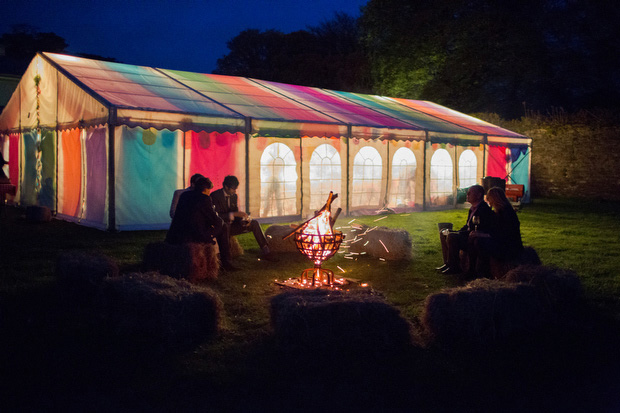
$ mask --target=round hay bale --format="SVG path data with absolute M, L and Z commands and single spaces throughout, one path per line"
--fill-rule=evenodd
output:
M 539 294 L 542 302 L 547 308 L 557 312 L 562 312 L 567 308 L 573 306 L 583 298 L 583 288 L 580 280 L 576 273 L 571 270 L 558 268 L 553 266 L 527 265 L 522 265 L 513 269 L 506 274 L 503 280 L 509 283 L 525 283 L 534 286 Z
M 218 296 L 210 289 L 193 285 L 186 281 L 176 279 L 156 273 L 134 273 L 116 278 L 105 278 L 103 285 L 103 317 L 116 338 L 137 350 L 158 353 L 173 353 L 190 350 L 208 338 L 212 337 L 218 332 L 222 308 L 222 303 Z
M 345 240 L 343 244 L 349 246 L 349 253 L 361 254 L 376 258 L 381 258 L 392 261 L 399 260 L 412 260 L 412 241 L 411 236 L 408 231 L 399 228 L 377 227 L 371 227 L 364 225 L 357 225 L 347 233 Z
M 471 282 L 464 287 L 446 289 L 427 297 L 421 318 L 422 325 L 430 342 L 446 347 L 455 348 L 465 347 L 472 348 L 485 348 L 495 343 L 502 342 L 518 335 L 529 334 L 542 328 L 549 320 L 534 288 L 525 284 L 515 283 L 511 284 L 496 280 L 479 279 Z
M 294 241 L 294 235 L 286 239 L 281 239 L 285 236 L 290 234 L 292 230 L 291 226 L 285 225 L 270 225 L 265 231 L 265 236 L 267 240 L 269 247 L 270 251 L 275 253 L 286 252 L 298 252 L 297 248 Z
M 318 355 L 322 358 L 342 358 L 347 356 L 380 357 L 403 350 L 411 345 L 410 324 L 402 317 L 397 309 L 389 305 L 379 296 L 367 291 L 351 292 L 319 290 L 285 292 L 271 299 L 271 321 L 280 344 L 287 354 L 303 359 L 307 356 L 313 359 Z
M 99 294 L 103 280 L 107 277 L 118 277 L 119 273 L 119 268 L 117 263 L 112 259 L 100 253 L 76 250 L 62 252 L 57 259 L 56 268 L 56 275 L 58 284 L 63 294 L 69 299 L 79 304 L 85 304 L 91 302 L 93 298 Z
M 26 220 L 31 222 L 40 223 L 50 222 L 52 218 L 52 214 L 50 208 L 43 206 L 28 206 L 26 209 Z

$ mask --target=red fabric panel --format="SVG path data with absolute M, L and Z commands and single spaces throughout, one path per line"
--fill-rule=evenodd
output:
M 492 146 L 488 146 L 488 158 L 487 165 L 486 176 L 495 177 L 505 179 L 506 175 L 506 168 L 507 162 L 506 147 Z
M 69 216 L 78 217 L 80 212 L 80 198 L 82 182 L 81 175 L 82 175 L 81 168 L 82 162 L 80 136 L 80 129 L 73 129 L 71 130 L 62 132 L 63 174 L 63 180 L 64 184 L 62 190 L 58 192 L 63 194 L 63 208 L 61 213 Z

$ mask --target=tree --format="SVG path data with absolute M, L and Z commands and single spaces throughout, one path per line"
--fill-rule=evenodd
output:
M 23 24 L 12 26 L 12 32 L 3 34 L 0 38 L 0 44 L 4 45 L 5 54 L 3 58 L 3 66 L 8 68 L 10 72 L 21 75 L 37 52 L 44 51 L 58 53 L 64 53 L 68 45 L 65 39 L 52 32 L 39 32 L 38 29 L 32 26 Z
M 333 19 L 326 21 L 315 27 L 286 34 L 275 30 L 261 31 L 254 29 L 245 30 L 227 43 L 229 53 L 218 60 L 215 73 L 256 78 L 294 84 L 344 90 L 369 91 L 370 77 L 366 75 L 367 67 L 366 60 L 359 40 L 357 23 L 355 19 L 343 13 L 337 13 Z
M 506 117 L 516 117 L 523 114 L 524 101 L 531 109 L 546 110 L 553 106 L 562 106 L 571 110 L 590 105 L 608 104 L 619 97 L 618 54 L 608 52 L 618 46 L 618 10 L 611 2 L 588 2 L 581 0 L 524 0 L 517 2 L 504 2 L 489 0 L 449 0 L 442 2 L 420 0 L 414 3 L 406 0 L 370 0 L 363 10 L 361 21 L 363 36 L 369 55 L 374 87 L 381 94 L 431 100 L 467 112 L 494 111 Z

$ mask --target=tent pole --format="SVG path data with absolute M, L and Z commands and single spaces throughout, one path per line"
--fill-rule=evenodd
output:
M 299 180 L 300 178 L 300 216 L 302 220 L 304 217 L 303 213 L 304 203 L 304 182 L 303 175 L 304 171 L 303 162 L 303 147 L 302 143 L 303 139 L 302 140 L 301 132 L 299 138 L 300 159 L 299 163 L 300 167 Z
M 426 210 L 426 205 L 427 185 L 427 156 L 428 146 L 430 143 L 429 138 L 429 134 L 428 130 L 425 130 L 424 150 L 423 153 L 423 189 L 422 206 L 422 210 Z
M 350 213 L 350 207 L 349 209 L 350 201 L 350 144 L 352 137 L 352 124 L 347 124 L 347 132 L 346 161 L 346 208 L 345 210 L 348 217 Z
M 108 230 L 112 232 L 116 232 L 115 201 L 115 138 L 116 116 L 116 107 L 109 107 L 108 126 L 108 144 L 109 148 L 108 153 Z
M 56 123 L 55 127 L 56 135 L 56 150 L 55 156 L 56 160 L 55 177 L 56 188 L 55 195 L 55 201 L 54 210 L 57 216 L 58 212 L 58 194 L 59 186 L 58 188 L 59 171 L 59 167 L 58 163 L 59 159 L 59 135 L 58 118 L 59 100 L 58 95 L 58 91 L 59 73 L 60 72 L 56 71 Z
M 251 211 L 250 204 L 250 189 L 249 178 L 250 174 L 249 153 L 249 144 L 252 127 L 251 117 L 246 117 L 245 120 L 245 182 L 245 211 Z
M 459 177 L 459 173 L 458 152 L 457 142 L 455 139 L 454 144 L 454 169 L 455 183 L 454 187 L 457 191 L 453 191 L 453 207 L 456 208 L 458 200 Z
M 387 140 L 387 144 L 386 171 L 386 179 L 385 192 L 384 203 L 383 207 L 387 208 L 388 202 L 389 193 L 390 177 L 390 146 L 391 142 L 388 138 Z
M 487 175 L 486 170 L 487 172 L 487 162 L 486 155 L 488 146 L 487 145 L 488 139 L 488 135 L 484 134 L 482 139 L 483 145 L 483 169 L 482 178 L 483 178 Z M 481 183 L 482 185 L 482 180 Z

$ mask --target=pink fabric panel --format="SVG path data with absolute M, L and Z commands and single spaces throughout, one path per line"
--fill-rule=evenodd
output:
M 19 142 L 20 144 L 19 134 L 11 134 L 9 137 L 9 153 L 8 160 L 6 159 L 9 163 L 9 177 L 12 184 L 18 185 L 19 179 Z
M 220 188 L 224 177 L 228 175 L 236 175 L 238 171 L 243 170 L 244 159 L 237 156 L 237 144 L 243 144 L 244 137 L 240 134 L 222 133 L 213 132 L 209 133 L 203 131 L 199 132 L 191 131 L 191 155 L 188 181 L 194 173 L 199 173 L 210 179 L 214 185 L 214 189 Z M 241 181 L 242 176 L 238 176 Z

